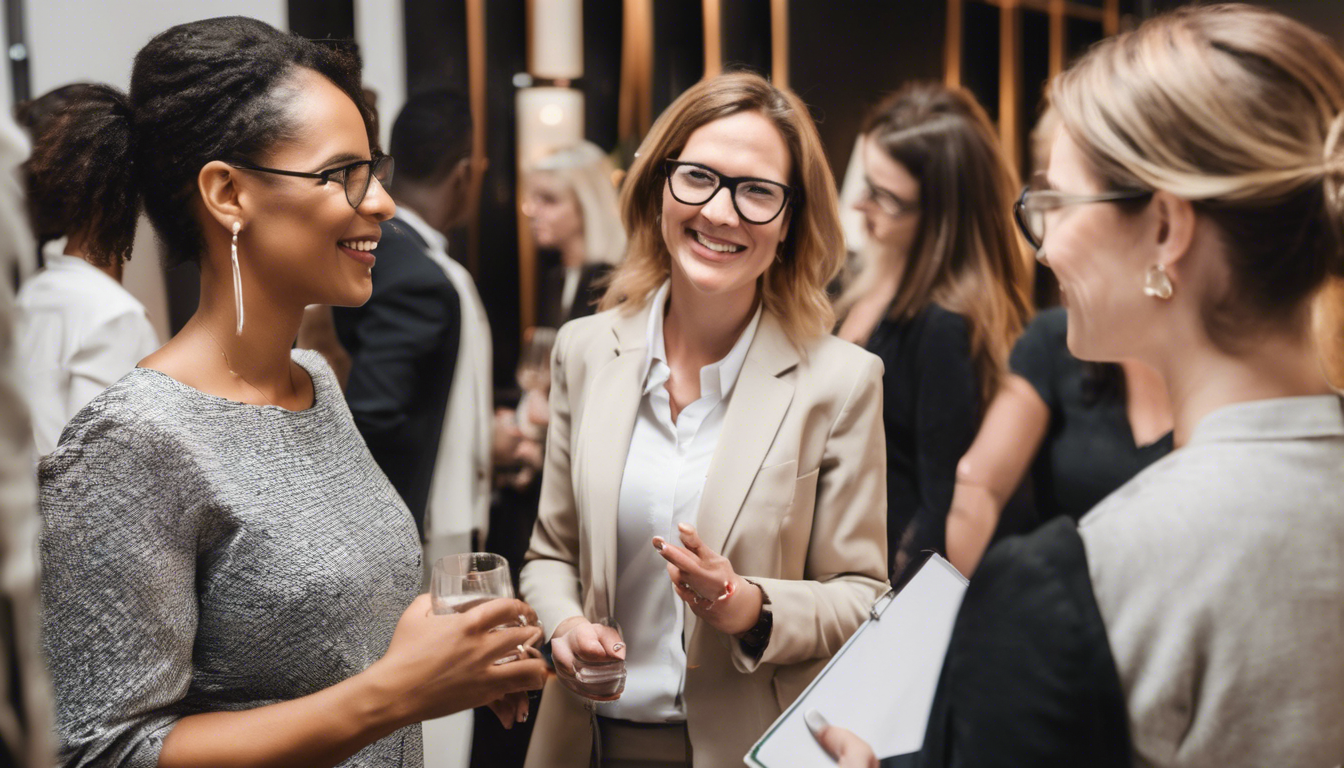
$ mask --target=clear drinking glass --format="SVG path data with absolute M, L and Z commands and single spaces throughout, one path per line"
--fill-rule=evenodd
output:
M 435 614 L 444 614 L 465 612 L 490 600 L 502 598 L 513 598 L 515 594 L 507 559 L 494 553 L 465 553 L 441 557 L 434 564 L 431 580 L 431 591 L 433 610 Z
M 608 701 L 617 699 L 623 692 L 626 680 L 626 665 L 624 660 L 615 660 L 604 662 L 586 662 L 575 655 L 573 659 L 574 675 L 570 678 L 557 664 L 556 671 L 563 684 L 581 695 L 597 701 Z M 610 619 L 603 619 L 595 623 L 613 628 L 624 637 L 619 624 Z

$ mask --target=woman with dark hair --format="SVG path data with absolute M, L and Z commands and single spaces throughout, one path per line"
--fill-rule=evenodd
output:
M 82 83 L 61 87 L 22 105 L 18 115 L 31 132 L 34 150 L 23 168 L 30 222 L 44 257 L 44 269 L 22 285 L 17 298 L 19 317 L 15 354 L 23 363 L 20 380 L 32 412 L 35 443 L 40 456 L 55 449 L 62 429 L 81 408 L 160 346 L 143 305 L 121 285 L 125 262 L 129 260 L 138 208 L 134 199 L 111 187 L 122 182 L 129 149 L 122 135 L 108 129 L 125 99 L 111 87 Z
M 1112 492 L 1173 449 L 1170 397 L 1161 376 L 1144 362 L 1130 359 L 1114 363 L 1079 360 L 1068 351 L 1066 309 L 1055 306 L 1036 315 L 1013 348 L 1009 372 L 987 410 L 976 439 L 957 465 L 957 479 L 947 523 L 947 558 L 964 574 L 972 574 L 996 530 L 1001 513 L 1029 476 L 1037 519 L 1043 521 L 1064 515 L 1075 521 Z
M 211 766 L 405 766 L 423 760 L 418 721 L 494 701 L 502 719 L 526 716 L 518 692 L 540 686 L 545 670 L 538 659 L 495 665 L 512 649 L 539 639 L 536 626 L 491 629 L 535 619 L 523 602 L 501 599 L 456 616 L 430 616 L 427 596 L 416 597 L 421 581 L 419 540 L 411 516 L 359 438 L 332 372 L 316 353 L 290 350 L 306 304 L 354 305 L 367 300 L 379 223 L 392 215 L 389 160 L 374 150 L 355 59 L 249 19 L 227 18 L 183 24 L 154 37 L 135 58 L 129 97 L 110 101 L 105 128 L 118 152 L 95 163 L 120 174 L 105 187 L 113 205 L 130 205 L 139 196 L 171 258 L 201 265 L 200 308 L 181 333 L 78 413 L 41 469 L 44 644 L 52 668 L 64 765 Z
M 975 437 L 984 409 L 1000 385 L 1010 349 L 1030 312 L 1030 264 L 1012 227 L 1011 208 L 1016 179 L 1004 161 L 989 119 L 967 91 L 930 84 L 911 84 L 875 107 L 863 127 L 862 154 L 866 194 L 855 207 L 864 214 L 867 238 L 860 272 L 838 303 L 844 317 L 837 334 L 876 353 L 885 362 L 883 414 L 887 446 L 888 546 L 892 579 L 897 582 L 920 550 L 946 552 L 945 531 L 958 462 Z M 1005 516 L 1000 533 L 1028 526 L 1031 509 L 1018 503 Z

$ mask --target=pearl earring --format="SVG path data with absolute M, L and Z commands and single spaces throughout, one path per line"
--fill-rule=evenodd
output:
M 1171 298 L 1174 292 L 1174 287 L 1165 270 L 1165 266 L 1160 263 L 1149 268 L 1146 273 L 1145 278 L 1144 295 L 1166 301 Z
M 241 335 L 244 324 L 244 312 L 240 266 L 238 256 L 238 235 L 241 229 L 241 222 L 235 221 L 232 225 L 231 257 L 236 315 L 236 335 Z

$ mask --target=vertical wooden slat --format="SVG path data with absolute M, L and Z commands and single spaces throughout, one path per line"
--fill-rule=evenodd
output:
M 1105 36 L 1111 36 L 1119 33 L 1119 22 L 1120 18 L 1119 5 L 1119 0 L 1105 0 L 1104 6 L 1103 29 Z
M 789 31 L 788 0 L 771 0 L 772 83 L 781 88 L 787 88 L 789 83 Z
M 961 72 L 963 31 L 962 8 L 963 0 L 947 0 L 947 23 L 945 39 L 945 84 L 950 88 L 957 88 L 961 86 L 962 80 Z
M 1016 0 L 1004 0 L 1000 8 L 1000 59 L 999 130 L 1003 153 L 1008 158 L 1020 157 L 1018 107 L 1021 76 L 1020 33 L 1021 11 Z
M 652 28 L 653 21 L 652 0 L 624 0 L 622 60 L 620 82 L 618 129 L 619 139 L 623 142 L 637 142 L 650 128 L 652 121 L 652 63 L 653 51 Z
M 1063 71 L 1065 60 L 1065 39 L 1066 27 L 1065 0 L 1050 0 L 1049 13 L 1049 77 L 1053 79 Z
M 468 77 L 468 95 L 471 107 L 473 128 L 472 161 L 474 171 L 471 182 L 470 207 L 468 230 L 468 252 L 465 266 L 475 275 L 479 275 L 480 255 L 480 202 L 486 155 L 486 135 L 487 128 L 485 15 L 484 0 L 465 0 L 467 36 Z
M 704 60 L 704 78 L 710 78 L 716 76 L 722 72 L 722 58 L 721 7 L 720 0 L 702 0 L 703 38 Z

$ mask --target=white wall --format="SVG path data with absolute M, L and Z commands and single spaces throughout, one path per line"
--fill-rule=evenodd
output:
M 253 17 L 287 30 L 287 3 L 283 0 L 129 0 L 26 0 L 25 5 L 33 94 L 37 95 L 69 82 L 90 80 L 109 83 L 123 89 L 128 87 L 133 57 L 154 35 L 180 23 L 223 15 L 243 15 Z
M 355 30 L 363 61 L 363 79 L 365 84 L 376 90 L 380 129 L 380 140 L 384 151 L 388 150 L 392 125 L 405 101 L 406 81 L 404 22 L 404 3 L 385 0 L 354 0 Z

